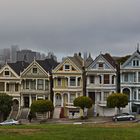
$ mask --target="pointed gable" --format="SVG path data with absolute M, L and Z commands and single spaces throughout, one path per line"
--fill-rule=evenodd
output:
M 75 53 L 73 57 L 68 57 L 63 60 L 53 71 L 53 73 L 58 73 L 56 72 L 60 73 L 58 72 L 69 73 L 74 72 L 75 73 L 80 72 L 81 74 L 83 65 L 83 59 L 81 58 L 82 57 L 76 54 Z
M 0 79 L 12 79 L 19 78 L 19 75 L 7 64 L 3 66 L 0 71 Z
M 22 77 L 34 78 L 35 77 L 42 77 L 47 76 L 48 78 L 49 74 L 54 67 L 58 64 L 55 60 L 50 59 L 46 59 L 44 60 L 34 60 L 21 74 Z
M 52 58 L 48 58 L 50 59 L 40 60 L 36 60 L 39 65 L 47 72 L 51 73 L 51 72 L 58 64 L 59 63 Z
M 19 76 L 21 71 L 22 72 L 25 68 L 28 68 L 26 67 L 30 64 L 29 63 L 22 61 L 18 61 L 15 63 L 8 63 L 9 67 L 10 66 Z
M 136 51 L 124 62 L 121 66 L 121 68 L 140 68 L 140 53 L 138 49 L 137 51 Z
M 106 53 L 107 54 L 101 54 L 97 57 L 95 59 L 90 65 L 88 68 L 89 69 L 101 70 L 105 70 L 114 69 L 115 71 L 116 67 L 116 64 L 112 57 L 111 58 L 110 54 Z

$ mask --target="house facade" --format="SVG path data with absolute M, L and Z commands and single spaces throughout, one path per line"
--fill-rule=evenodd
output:
M 1 68 L 0 73 L 0 93 L 5 93 L 13 97 L 13 102 L 15 106 L 16 104 L 16 107 L 20 108 L 21 100 L 20 92 L 21 86 L 20 71 L 21 71 L 28 66 L 28 63 L 21 61 L 19 61 L 15 63 L 7 63 Z
M 33 101 L 35 100 L 44 99 L 48 99 L 50 100 L 51 83 L 50 81 L 51 71 L 57 64 L 57 62 L 51 59 L 47 59 L 43 60 L 35 60 L 22 72 L 20 76 L 21 80 L 21 89 L 20 93 L 21 99 L 21 107 L 28 108 L 29 108 Z
M 115 92 L 116 92 L 117 88 L 117 75 L 116 73 L 117 71 L 115 62 L 109 54 L 100 54 L 90 65 L 86 70 L 87 83 L 86 88 L 86 95 L 92 99 L 95 104 L 93 110 L 93 115 L 98 116 L 96 115 L 103 116 L 111 116 L 115 114 L 115 109 L 113 109 L 107 108 L 107 97 L 111 94 Z
M 80 109 L 76 107 L 73 106 L 73 102 L 76 97 L 84 95 L 83 94 L 83 81 L 82 74 L 83 60 L 80 55 L 76 54 L 75 53 L 73 57 L 68 57 L 66 58 L 54 69 L 52 73 L 53 75 L 53 83 L 54 83 L 53 87 L 54 97 L 53 96 L 54 107 L 57 108 L 57 107 L 64 108 L 64 114 L 62 114 L 66 117 L 72 117 L 72 113 L 74 110 L 75 114 L 74 117 L 79 117 L 80 111 Z
M 120 72 L 121 88 L 121 92 L 126 94 L 128 95 L 128 99 L 129 101 L 128 105 L 125 109 L 126 111 L 131 113 L 134 112 L 140 113 L 140 53 L 138 48 L 124 63 L 120 66 Z

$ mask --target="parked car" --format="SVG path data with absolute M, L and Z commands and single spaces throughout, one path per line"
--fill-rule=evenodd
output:
M 135 115 L 134 115 L 127 113 L 121 113 L 123 114 L 118 114 L 114 116 L 113 115 L 113 119 L 112 117 L 113 121 L 123 121 L 130 120 L 131 121 L 136 119 Z
M 5 121 L 0 123 L 0 125 L 17 125 L 21 124 L 20 121 L 17 121 L 13 119 L 7 119 L 9 120 L 5 120 Z

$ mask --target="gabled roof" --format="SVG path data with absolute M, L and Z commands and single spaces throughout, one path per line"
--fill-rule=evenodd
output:
M 76 54 L 75 53 L 73 57 L 67 57 L 80 69 L 82 69 L 83 65 L 83 58 L 80 56 Z
M 58 65 L 57 66 L 53 71 L 53 73 L 55 73 L 60 70 L 58 69 L 62 67 L 60 66 L 63 66 L 65 63 L 70 62 L 73 67 L 79 72 L 81 72 L 83 69 L 83 58 L 80 56 L 82 55 L 80 55 L 76 53 L 75 52 L 74 56 L 68 56 L 65 58 L 64 58 L 62 62 Z
M 89 65 L 87 69 L 89 69 L 94 65 L 95 65 L 100 58 L 102 59 L 107 63 L 109 63 L 107 64 L 111 66 L 109 67 L 113 67 L 111 68 L 116 69 L 117 67 L 117 65 L 115 61 L 110 55 L 111 54 L 105 53 L 107 54 L 101 54 L 97 56 L 93 62 Z
M 19 76 L 21 71 L 22 72 L 29 64 L 29 63 L 22 61 L 18 61 L 14 63 L 7 63 Z
M 116 63 L 114 59 L 112 58 L 110 54 L 106 53 L 107 54 L 101 54 L 113 67 L 116 68 Z
M 140 60 L 140 52 L 138 48 L 125 62 L 121 65 L 121 67 L 125 67 L 136 55 Z
M 52 58 L 47 58 L 49 59 L 41 60 L 36 60 L 36 61 L 45 71 L 50 72 L 51 72 L 51 70 L 55 68 L 59 63 Z

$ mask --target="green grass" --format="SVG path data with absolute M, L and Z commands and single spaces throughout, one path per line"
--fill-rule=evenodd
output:
M 101 125 L 97 124 L 79 125 L 70 125 L 62 124 L 64 125 L 56 124 L 57 125 L 51 124 L 47 124 L 31 125 L 11 126 L 0 126 L 0 140 L 139 140 L 140 138 L 140 124 L 132 123 L 127 124 L 127 123 L 114 123 L 110 124 L 105 124 Z

